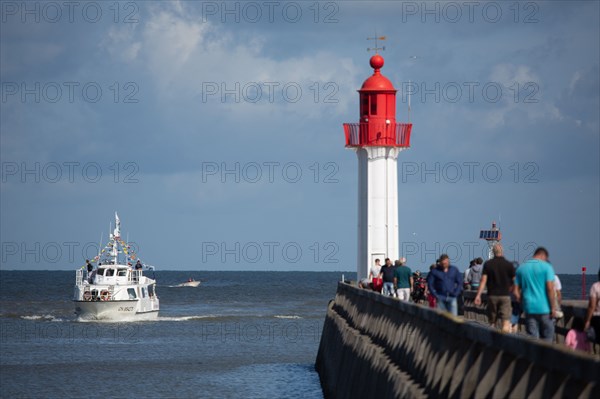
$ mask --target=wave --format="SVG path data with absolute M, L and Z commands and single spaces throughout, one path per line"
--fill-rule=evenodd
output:
M 271 316 L 260 314 L 207 314 L 205 315 L 175 316 L 158 316 L 156 320 L 150 320 L 150 322 L 155 321 L 177 321 L 175 322 L 183 321 L 206 320 L 225 322 L 230 321 L 230 322 L 257 319 L 273 317 L 283 319 L 301 319 L 302 317 L 295 315 L 281 315 Z
M 253 315 L 221 314 L 189 315 L 185 316 L 159 316 L 155 319 L 145 320 L 103 320 L 91 319 L 75 318 L 72 320 L 54 316 L 50 314 L 38 315 L 29 315 L 3 314 L 2 317 L 13 318 L 19 318 L 23 320 L 34 321 L 57 322 L 67 322 L 71 321 L 82 322 L 105 323 L 113 323 L 136 322 L 146 323 L 159 322 L 180 322 L 200 320 L 221 320 L 219 321 L 236 320 L 250 318 L 254 318 L 273 317 L 277 319 L 286 319 L 290 320 L 295 319 L 302 319 L 303 317 L 296 315 L 277 315 L 271 316 L 258 314 Z
M 61 322 L 65 320 L 58 318 L 52 315 L 47 314 L 45 315 L 36 315 L 20 316 L 21 319 L 28 320 L 39 320 L 44 321 Z
M 156 320 L 157 321 L 184 321 L 197 320 L 211 318 L 219 318 L 224 316 L 214 315 L 209 315 L 211 314 L 207 315 L 203 315 L 181 316 L 161 316 L 159 315 Z

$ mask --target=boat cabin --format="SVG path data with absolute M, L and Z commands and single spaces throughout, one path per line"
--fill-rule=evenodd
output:
M 100 265 L 92 274 L 93 283 L 101 285 L 103 284 L 110 285 L 121 285 L 134 284 L 139 281 L 142 274 L 142 270 L 134 270 L 125 265 Z

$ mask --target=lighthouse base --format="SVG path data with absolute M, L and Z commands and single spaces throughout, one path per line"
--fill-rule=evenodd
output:
M 382 264 L 385 258 L 396 260 L 399 256 L 398 211 L 397 158 L 403 147 L 360 147 L 355 149 L 358 159 L 358 229 L 357 262 L 357 279 L 368 278 L 369 269 L 376 259 L 380 259 Z

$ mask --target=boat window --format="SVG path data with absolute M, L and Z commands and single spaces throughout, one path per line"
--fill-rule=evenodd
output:
M 106 269 L 105 276 L 114 276 L 114 274 L 115 270 L 113 269 Z
M 123 277 L 127 275 L 127 269 L 118 269 L 118 276 Z
M 97 275 L 99 275 L 103 276 L 104 274 L 105 269 L 103 268 L 99 268 L 97 271 Z
M 148 285 L 148 292 L 150 297 L 153 297 L 154 295 L 154 285 L 150 285 L 149 287 Z
M 141 290 L 141 294 L 142 298 L 145 298 L 146 296 L 146 291 L 145 287 L 142 287 Z
M 127 290 L 129 297 L 130 300 L 138 298 L 137 297 L 137 296 L 134 288 L 128 288 Z

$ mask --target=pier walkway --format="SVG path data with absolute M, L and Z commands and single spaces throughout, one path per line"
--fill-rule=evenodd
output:
M 372 291 L 361 289 L 340 281 L 335 299 L 329 303 L 316 363 L 326 398 L 505 398 L 600 398 L 600 359 L 592 355 L 573 351 L 559 344 L 549 344 L 517 334 L 504 334 L 477 322 L 484 313 L 472 304 L 472 298 L 465 297 L 465 320 L 423 306 L 399 301 Z M 570 304 L 562 308 L 568 315 Z

